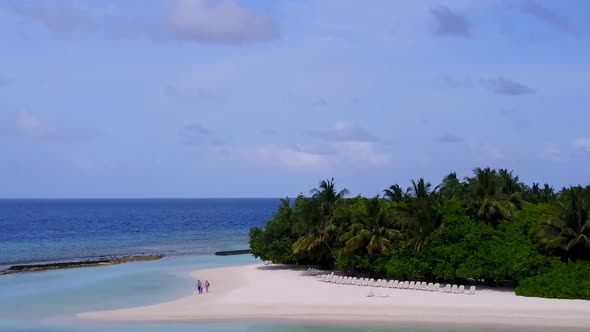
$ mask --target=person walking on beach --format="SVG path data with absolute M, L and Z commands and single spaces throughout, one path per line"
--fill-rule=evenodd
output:
M 200 280 L 198 280 L 197 283 L 197 289 L 199 294 L 202 294 L 202 284 Z
M 205 282 L 205 288 L 207 294 L 210 286 L 210 284 L 207 279 Z

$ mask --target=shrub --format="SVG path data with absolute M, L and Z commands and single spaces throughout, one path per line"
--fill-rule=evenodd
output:
M 588 277 L 590 274 L 590 262 L 584 261 L 561 263 L 556 263 L 550 271 L 544 274 L 524 279 L 516 289 L 516 294 L 521 296 L 566 299 L 583 299 L 590 300 L 590 280 Z
M 292 250 L 292 246 L 298 236 L 293 232 L 291 219 L 292 211 L 288 199 L 284 199 L 272 219 L 267 222 L 264 229 L 256 227 L 252 228 L 249 233 L 250 237 L 249 243 L 253 255 L 264 260 L 270 260 L 274 263 L 293 263 L 294 261 Z
M 388 276 L 401 278 L 405 279 L 409 278 L 414 279 L 421 278 L 430 272 L 429 264 L 426 262 L 422 254 L 418 252 L 404 248 L 400 248 L 392 251 L 391 255 L 386 265 L 386 272 Z

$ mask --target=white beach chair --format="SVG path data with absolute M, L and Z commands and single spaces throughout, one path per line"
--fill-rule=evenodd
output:
M 381 285 L 382 279 L 378 279 L 374 282 L 374 286 L 377 287 L 381 287 Z
M 351 280 L 350 284 L 353 285 L 357 285 L 357 278 L 355 277 L 354 276 Z
M 410 290 L 414 290 L 415 288 L 415 283 L 413 280 L 411 283 L 410 281 L 409 288 Z
M 440 284 L 439 283 L 435 283 L 433 287 L 432 291 L 439 291 L 440 287 Z
M 409 289 L 409 283 L 408 281 L 404 281 L 401 287 L 399 288 L 408 289 Z
M 375 285 L 375 281 L 372 277 L 369 281 L 368 286 L 373 286 Z
M 350 275 L 347 279 L 347 280 L 346 284 L 349 285 L 353 284 L 352 283 L 352 279 L 353 279 Z
M 468 289 L 470 290 L 467 290 L 465 294 L 470 295 L 474 295 L 476 290 L 476 287 L 474 286 L 472 286 Z
M 385 279 L 383 279 L 382 283 L 382 287 L 384 288 L 388 288 L 388 287 L 390 283 L 390 281 Z
M 421 282 L 419 288 L 419 290 L 424 291 L 428 290 L 427 289 L 427 283 L 425 282 Z
M 394 280 L 394 282 L 393 280 L 390 288 L 397 288 L 397 287 L 399 283 L 399 282 L 398 280 Z
M 429 292 L 434 290 L 434 284 L 432 283 L 428 283 L 427 288 L 426 290 L 429 291 Z
M 452 284 L 451 293 L 455 294 L 456 292 L 457 294 L 458 288 L 458 287 L 455 283 L 453 286 Z
M 451 291 L 451 285 L 449 284 L 448 283 L 445 287 L 440 289 L 441 292 L 447 293 Z
M 457 291 L 458 294 L 463 294 L 465 292 L 465 288 L 464 285 L 460 285 Z

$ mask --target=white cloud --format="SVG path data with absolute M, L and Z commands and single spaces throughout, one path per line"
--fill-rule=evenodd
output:
M 42 124 L 39 119 L 29 113 L 25 112 L 20 114 L 17 120 L 17 126 L 20 133 L 29 136 L 33 136 L 37 137 L 47 135 L 47 130 Z
M 251 11 L 240 6 L 232 0 L 224 0 L 217 4 L 210 0 L 177 0 L 173 22 L 174 27 L 176 31 L 187 38 L 199 41 L 212 42 L 237 42 L 258 41 L 271 39 L 275 36 L 277 31 L 274 23 L 270 17 L 264 14 Z
M 329 167 L 331 163 L 327 156 L 313 152 L 305 151 L 300 145 L 293 148 L 274 145 L 265 145 L 251 148 L 247 148 L 241 149 L 238 153 L 238 158 L 259 164 L 275 166 L 290 170 L 306 170 L 321 169 Z
M 323 139 L 328 141 L 349 142 L 372 142 L 377 141 L 376 137 L 366 130 L 356 125 L 344 122 L 337 122 L 332 128 L 319 130 L 310 130 L 304 131 L 307 135 Z
M 562 159 L 562 153 L 560 149 L 557 146 L 553 145 L 548 145 L 542 150 L 541 155 L 542 158 L 555 161 L 558 161 Z
M 278 26 L 269 15 L 249 9 L 240 5 L 234 0 L 188 0 L 162 1 L 158 11 L 165 13 L 163 17 L 147 15 L 141 11 L 126 9 L 124 5 L 101 8 L 100 6 L 91 6 L 81 1 L 58 1 L 0 3 L 0 11 L 37 23 L 57 37 L 70 39 L 76 37 L 85 38 L 90 35 L 99 35 L 117 40 L 124 40 L 144 38 L 154 41 L 165 41 L 186 40 L 200 42 L 231 43 L 261 41 L 269 40 L 278 35 Z
M 590 138 L 579 138 L 575 140 L 574 144 L 577 149 L 590 153 Z
M 389 154 L 379 151 L 374 143 L 368 142 L 342 142 L 335 145 L 337 151 L 342 157 L 358 166 L 364 166 L 372 168 L 378 168 L 387 166 L 391 164 L 391 159 Z
M 16 119 L 16 127 L 15 125 L 17 135 L 27 137 L 39 139 L 60 140 L 83 140 L 95 138 L 101 135 L 100 133 L 93 129 L 89 128 L 57 128 L 43 122 L 34 115 L 28 112 L 23 112 L 18 115 Z

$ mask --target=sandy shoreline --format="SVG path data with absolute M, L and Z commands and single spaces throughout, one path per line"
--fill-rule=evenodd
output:
M 369 287 L 321 283 L 316 277 L 304 275 L 302 271 L 280 266 L 265 266 L 261 264 L 220 268 L 196 271 L 190 274 L 195 279 L 208 279 L 212 284 L 210 294 L 194 295 L 164 303 L 134 308 L 77 314 L 79 318 L 92 320 L 128 322 L 260 322 L 322 324 L 371 325 L 405 327 L 517 328 L 521 330 L 574 331 L 587 330 L 590 325 L 590 301 L 566 300 L 555 300 L 518 297 L 510 292 L 483 290 L 471 296 L 410 290 L 373 288 L 374 295 L 389 295 L 389 298 L 367 297 Z

